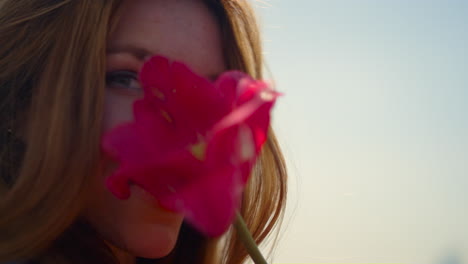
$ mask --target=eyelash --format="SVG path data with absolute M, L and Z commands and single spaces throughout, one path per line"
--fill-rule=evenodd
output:
M 138 81 L 137 74 L 136 72 L 123 70 L 118 70 L 120 71 L 115 71 L 107 73 L 106 76 L 106 85 L 111 88 L 125 89 L 136 90 L 140 91 L 141 87 Z M 121 82 L 124 81 L 126 82 Z

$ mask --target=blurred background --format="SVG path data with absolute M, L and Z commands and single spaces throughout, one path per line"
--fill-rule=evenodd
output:
M 285 93 L 276 106 L 273 123 L 285 153 L 291 177 L 287 212 L 273 263 L 362 263 L 455 264 L 468 263 L 468 1 L 458 0 L 435 1 L 431 0 L 321 0 L 252 0 L 260 18 L 267 64 L 278 89 Z

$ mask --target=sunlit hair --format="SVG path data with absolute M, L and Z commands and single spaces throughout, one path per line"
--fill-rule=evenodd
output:
M 109 247 L 80 216 L 87 199 L 90 179 L 100 172 L 100 146 L 104 100 L 106 47 L 107 37 L 118 20 L 120 0 L 0 0 L 0 132 L 0 263 L 18 260 L 33 260 L 42 263 L 117 263 L 116 258 Z M 261 243 L 281 221 L 286 200 L 286 171 L 284 161 L 272 129 L 243 197 L 241 212 L 257 243 Z M 262 78 L 262 53 L 259 33 L 253 12 L 246 0 L 207 0 L 206 2 L 219 19 L 224 43 L 224 55 L 229 69 L 239 69 L 257 78 Z M 216 239 L 206 238 L 184 223 L 175 249 L 166 257 L 156 260 L 137 259 L 139 263 L 216 263 L 237 264 L 246 260 L 247 254 L 231 229 L 224 237 Z

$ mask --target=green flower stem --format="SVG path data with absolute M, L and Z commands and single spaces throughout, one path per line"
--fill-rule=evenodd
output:
M 267 264 L 267 262 L 261 253 L 253 238 L 248 229 L 242 217 L 239 212 L 236 212 L 236 218 L 234 224 L 235 230 L 236 228 L 238 238 L 241 240 L 250 256 L 254 262 L 256 264 Z

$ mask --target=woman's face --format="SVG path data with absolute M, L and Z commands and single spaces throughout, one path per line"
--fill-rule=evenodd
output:
M 225 62 L 223 58 L 220 29 L 215 17 L 201 0 L 125 0 L 122 7 L 123 12 L 116 29 L 109 38 L 107 50 L 107 84 L 105 100 L 104 133 L 121 123 L 132 120 L 132 103 L 143 95 L 137 80 L 137 74 L 148 57 L 158 54 L 168 57 L 173 60 L 183 61 L 196 72 L 207 77 L 217 75 L 225 70 Z M 127 200 L 118 200 L 104 186 L 105 179 L 116 166 L 116 163 L 105 163 L 103 174 L 98 176 L 93 185 L 91 201 L 85 213 L 86 217 L 103 238 L 113 247 L 126 251 L 132 255 L 149 258 L 158 258 L 167 255 L 174 247 L 183 218 L 182 216 L 162 209 L 152 197 L 136 185 L 131 186 L 131 197 Z

